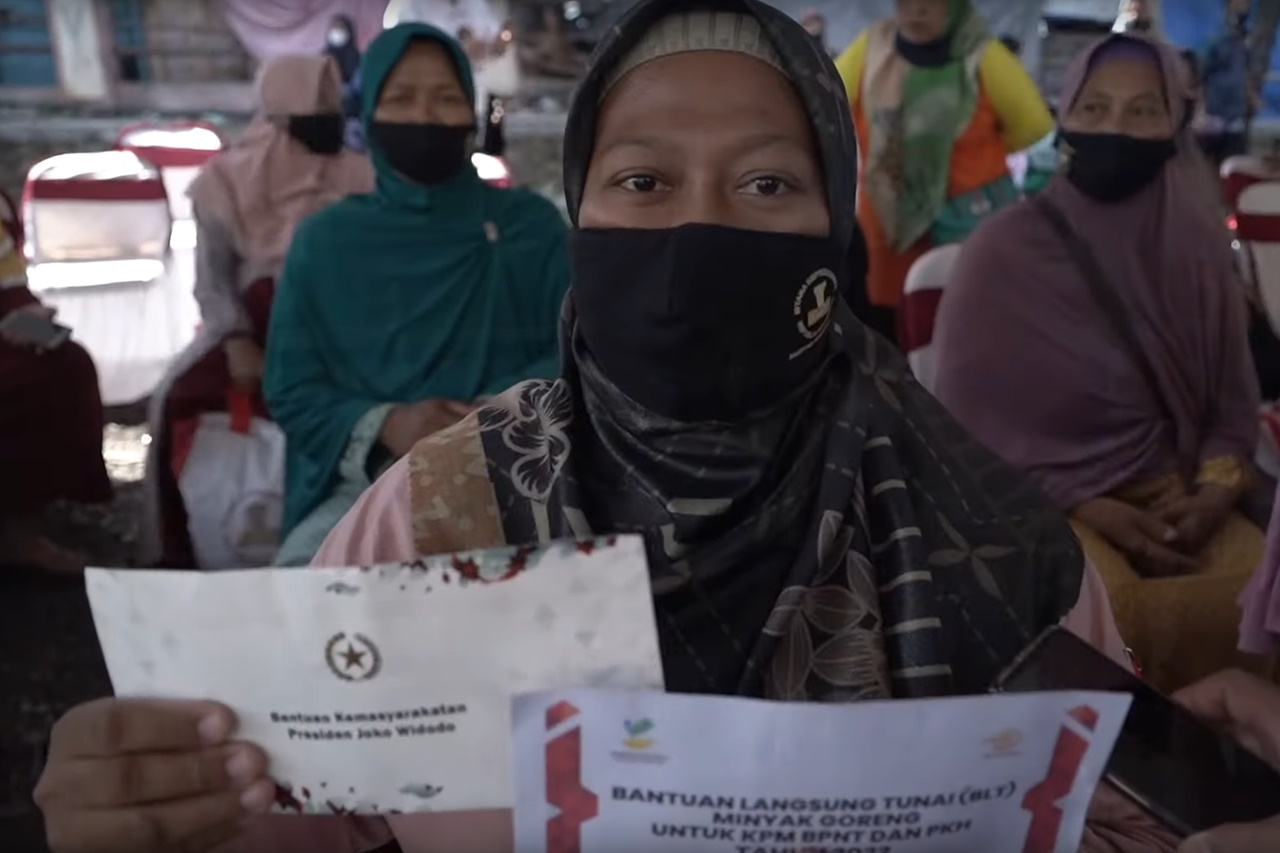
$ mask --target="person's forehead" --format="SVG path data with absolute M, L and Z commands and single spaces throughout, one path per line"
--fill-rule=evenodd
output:
M 1102 59 L 1089 72 L 1083 88 L 1083 92 L 1104 93 L 1117 93 L 1131 95 L 1147 92 L 1159 93 L 1164 85 L 1161 70 L 1154 58 L 1148 59 L 1140 57 L 1114 57 Z
M 732 100 L 747 99 L 754 108 L 750 113 L 765 114 L 783 110 L 803 112 L 803 102 L 791 83 L 781 72 L 759 59 L 731 51 L 702 50 L 678 53 L 652 60 L 636 67 L 621 78 L 606 100 L 603 120 L 612 114 L 632 116 L 645 112 L 648 104 L 659 100 L 667 104 L 683 102 L 707 112 L 715 112 Z M 713 85 L 720 97 L 707 99 L 701 89 Z M 664 116 L 660 112 L 650 117 L 654 122 L 662 122 Z
M 436 41 L 420 40 L 409 44 L 396 62 L 391 71 L 391 78 L 402 78 L 397 82 L 409 82 L 425 73 L 444 71 L 454 74 L 452 62 L 445 47 Z

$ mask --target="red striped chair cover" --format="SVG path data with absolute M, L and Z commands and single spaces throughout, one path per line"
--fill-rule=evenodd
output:
M 932 390 L 935 374 L 935 354 L 932 346 L 935 318 L 960 248 L 957 243 L 930 250 L 912 265 L 905 282 L 901 325 L 904 349 L 917 380 L 927 389 Z

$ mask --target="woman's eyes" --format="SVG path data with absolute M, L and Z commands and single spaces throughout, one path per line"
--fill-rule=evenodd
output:
M 776 176 L 762 176 L 749 179 L 741 186 L 741 190 L 747 194 L 770 197 L 781 195 L 792 189 L 791 185 L 785 180 Z M 628 191 L 639 193 L 651 193 L 659 190 L 662 186 L 661 182 L 656 178 L 650 175 L 639 174 L 627 177 L 621 180 L 618 185 Z
M 782 178 L 775 176 L 762 176 L 749 179 L 743 188 L 750 194 L 770 197 L 780 195 L 790 190 L 791 186 Z
M 652 176 L 646 175 L 634 175 L 623 179 L 619 184 L 622 188 L 633 192 L 642 193 L 650 193 L 656 191 L 659 186 L 658 180 Z

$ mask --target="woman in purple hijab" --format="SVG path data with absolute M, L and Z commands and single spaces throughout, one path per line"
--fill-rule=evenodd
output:
M 1069 515 L 1087 554 L 1105 578 L 1122 632 L 1155 683 L 1170 690 L 1230 665 L 1257 668 L 1264 662 L 1237 655 L 1238 595 L 1262 555 L 1263 534 L 1236 511 L 1251 479 L 1259 394 L 1248 350 L 1244 291 L 1237 280 L 1228 241 L 1186 128 L 1188 98 L 1175 51 L 1139 36 L 1113 34 L 1077 60 L 1062 93 L 1061 147 L 1065 165 L 1040 197 L 994 215 L 965 243 L 939 315 L 935 340 L 938 354 L 937 396 L 976 437 L 1030 474 Z

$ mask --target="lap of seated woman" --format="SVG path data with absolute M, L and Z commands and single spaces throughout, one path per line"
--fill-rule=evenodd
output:
M 462 418 L 474 402 L 524 379 L 554 375 L 558 363 L 556 324 L 568 279 L 564 220 L 551 202 L 529 191 L 497 189 L 482 182 L 470 162 L 476 135 L 471 71 L 461 47 L 424 25 L 405 25 L 389 31 L 367 49 L 362 66 L 363 120 L 378 181 L 374 194 L 349 198 L 306 220 L 295 235 L 277 291 L 268 340 L 264 388 L 269 408 L 287 435 L 284 540 L 276 563 L 305 566 L 333 525 L 380 472 L 418 440 Z
M 567 125 L 565 190 L 573 216 L 572 289 L 563 319 L 564 362 L 558 379 L 521 383 L 447 430 L 420 440 L 356 504 L 314 559 L 316 564 L 360 564 L 475 547 L 632 531 L 647 539 L 666 685 L 673 692 L 753 696 L 793 702 L 838 702 L 980 693 L 1042 630 L 1063 622 L 1118 659 L 1125 659 L 1104 589 L 1085 562 L 1065 519 L 1024 477 L 972 440 L 915 382 L 899 352 L 867 332 L 834 295 L 863 277 L 855 212 L 843 202 L 856 192 L 856 147 L 845 101 L 823 78 L 825 61 L 805 29 L 763 3 L 737 14 L 690 11 L 690 0 L 642 0 L 611 36 L 579 90 Z M 98 756 L 101 780 L 130 760 L 139 774 L 162 773 L 176 748 L 191 752 L 204 705 L 138 706 L 111 700 L 72 711 L 56 731 L 38 799 L 67 850 L 98 826 L 100 845 L 128 849 L 129 815 L 144 807 L 159 827 L 182 839 L 237 835 L 222 850 L 370 851 L 395 839 L 404 853 L 500 853 L 514 849 L 510 814 L 503 811 L 366 819 L 268 819 L 237 825 L 243 814 L 263 811 L 274 793 L 265 756 L 243 744 L 244 773 L 219 779 L 207 810 L 184 788 L 159 786 L 142 806 L 126 795 L 96 812 L 78 747 Z M 1171 851 L 1175 840 L 1105 789 L 1090 809 L 1084 851 Z M 123 731 L 140 731 L 129 757 L 88 737 L 114 712 Z M 818 655 L 833 626 L 846 626 L 847 654 Z M 164 753 L 149 725 L 159 715 L 174 736 Z M 224 739 L 231 722 L 223 717 L 211 734 Z M 795 602 L 845 602 L 810 609 Z
M 267 63 L 258 84 L 258 111 L 248 128 L 230 147 L 207 164 L 190 189 L 197 231 L 194 295 L 201 311 L 201 328 L 194 343 L 179 356 L 151 400 L 151 433 L 138 557 L 142 564 L 181 568 L 195 566 L 188 524 L 221 523 L 221 519 L 189 519 L 173 468 L 186 455 L 174 435 L 206 413 L 227 411 L 229 394 L 241 392 L 251 400 L 255 416 L 270 417 L 261 393 L 265 342 L 276 282 L 296 228 L 306 217 L 349 195 L 371 191 L 374 175 L 366 157 L 344 150 L 340 75 L 332 59 L 322 56 L 284 56 Z
M 89 353 L 70 340 L 43 352 L 19 334 L 0 332 L 0 448 L 0 482 L 0 563 L 65 573 L 83 569 L 84 557 L 61 548 L 39 534 L 41 513 L 55 500 L 92 503 L 109 501 L 113 492 L 102 455 L 104 420 L 96 370 Z M 54 311 L 43 306 L 27 286 L 25 262 L 12 232 L 0 219 L 0 322 L 22 312 L 45 321 L 53 319 Z
M 1108 583 L 1123 634 L 1155 684 L 1170 690 L 1230 665 L 1269 666 L 1237 654 L 1238 595 L 1262 555 L 1262 533 L 1236 512 L 1251 480 L 1259 395 L 1247 348 L 1246 308 L 1215 202 L 1183 124 L 1177 57 L 1170 49 L 1130 36 L 1111 36 L 1079 59 L 1064 91 L 1062 137 L 1072 159 L 1038 199 L 996 215 L 974 234 L 961 253 L 936 325 L 937 397 L 975 436 L 1032 477 L 1071 517 L 1087 553 Z M 1052 224 L 1051 211 L 1058 210 L 1102 271 L 1098 280 Z M 1108 288 L 1123 306 L 1115 312 L 1097 289 Z

